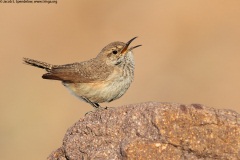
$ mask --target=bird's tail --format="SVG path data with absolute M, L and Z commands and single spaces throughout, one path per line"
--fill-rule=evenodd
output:
M 52 68 L 54 66 L 45 62 L 42 62 L 40 61 L 27 58 L 23 58 L 23 60 L 25 64 L 40 68 L 44 69 L 49 72 Z

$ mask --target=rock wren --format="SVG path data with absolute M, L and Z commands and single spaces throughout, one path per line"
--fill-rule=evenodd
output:
M 113 42 L 104 47 L 98 55 L 94 58 L 87 61 L 82 62 L 78 62 L 70 64 L 60 65 L 54 65 L 39 61 L 27 58 L 22 58 L 25 64 L 44 69 L 48 72 L 42 75 L 42 79 L 58 80 L 62 81 L 62 84 L 66 87 L 76 96 L 82 100 L 90 104 L 95 108 L 101 107 L 98 103 L 110 102 L 119 98 L 124 95 L 127 90 L 132 82 L 134 77 L 134 59 L 132 50 L 142 45 L 139 45 L 129 48 L 130 43 L 138 37 L 134 37 L 126 43 L 120 42 Z

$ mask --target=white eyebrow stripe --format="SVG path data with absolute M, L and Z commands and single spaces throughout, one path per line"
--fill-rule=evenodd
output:
M 118 45 L 117 48 L 120 49 L 124 46 L 122 46 Z

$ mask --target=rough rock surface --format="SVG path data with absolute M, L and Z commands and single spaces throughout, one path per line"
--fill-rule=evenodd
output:
M 87 160 L 93 159 L 102 160 L 123 160 L 127 159 L 134 160 L 153 160 L 162 159 L 166 160 L 170 159 L 179 160 L 187 159 L 191 160 L 202 159 L 214 159 L 235 160 L 240 159 L 240 114 L 230 110 L 221 110 L 208 107 L 199 104 L 183 105 L 184 104 L 168 103 L 148 102 L 146 103 L 136 104 L 103 110 L 99 110 L 88 114 L 72 126 L 68 130 L 64 138 L 62 147 L 52 153 L 48 158 L 50 160 L 76 160 L 80 159 Z

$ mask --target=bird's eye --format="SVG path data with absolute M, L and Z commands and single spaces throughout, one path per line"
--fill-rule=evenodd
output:
M 118 53 L 117 50 L 113 50 L 112 52 L 113 54 L 117 54 Z

